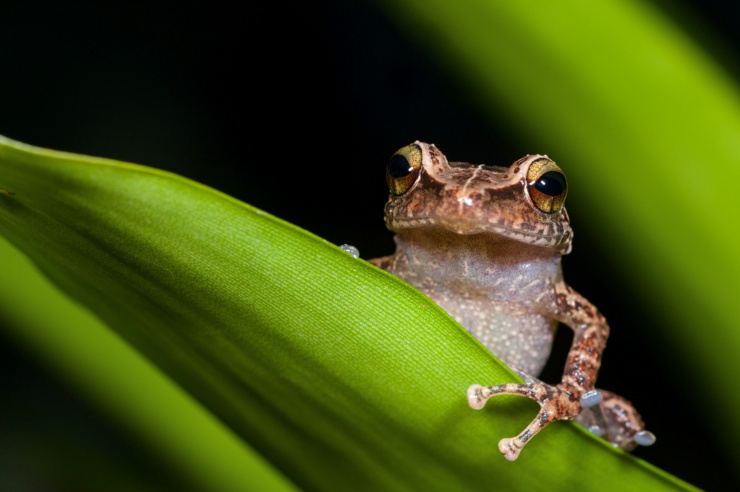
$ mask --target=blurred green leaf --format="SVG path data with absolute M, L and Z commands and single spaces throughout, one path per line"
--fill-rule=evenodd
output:
M 548 153 L 567 171 L 571 185 L 570 204 L 598 233 L 610 261 L 621 264 L 623 273 L 634 278 L 633 286 L 660 309 L 662 337 L 680 348 L 684 356 L 674 361 L 693 365 L 681 374 L 699 382 L 690 398 L 707 400 L 708 418 L 739 460 L 740 421 L 735 417 L 740 400 L 740 382 L 726 375 L 735 373 L 740 352 L 740 331 L 735 308 L 740 290 L 740 261 L 736 251 L 740 236 L 736 223 L 740 208 L 734 177 L 740 163 L 740 99 L 737 86 L 701 48 L 649 2 L 607 0 L 598 2 L 533 0 L 528 2 L 473 0 L 459 2 L 406 0 L 399 2 L 381 2 L 396 15 L 399 25 L 425 41 L 449 71 L 457 72 L 465 85 L 474 89 L 495 118 L 504 117 L 533 143 L 530 153 Z
M 286 491 L 295 489 L 257 454 L 205 409 L 88 311 L 55 288 L 20 252 L 0 236 L 0 309 L 2 325 L 45 366 L 72 385 L 96 406 L 103 408 L 119 422 L 133 441 L 143 442 L 159 460 L 180 475 L 178 490 L 234 491 L 253 490 Z M 111 477 L 111 469 L 123 464 L 112 463 L 106 468 L 101 465 L 110 455 L 100 455 L 95 462 L 81 456 L 85 435 L 76 442 L 64 432 L 58 438 L 53 429 L 41 430 L 37 421 L 22 422 L 12 421 L 13 435 L 35 426 L 34 437 L 19 435 L 17 440 L 3 432 L 3 464 L 11 467 L 12 459 L 39 451 L 43 456 L 34 456 L 30 483 L 53 486 L 54 490 L 132 490 L 132 485 L 120 470 Z M 137 483 L 136 490 L 159 490 L 150 484 Z M 18 477 L 13 484 L 27 491 Z M 67 422 L 55 420 L 53 424 L 66 427 Z M 4 405 L 2 415 L 6 417 L 9 404 Z M 33 402 L 20 402 L 20 410 Z M 38 449 L 29 448 L 38 440 Z
M 510 382 L 514 375 L 427 298 L 399 280 L 301 230 L 209 188 L 171 174 L 144 167 L 39 149 L 1 138 L 0 149 L 0 232 L 29 256 L 46 275 L 127 339 L 302 488 L 327 490 L 388 489 L 467 490 L 504 483 L 511 490 L 592 488 L 602 490 L 636 488 L 661 490 L 689 488 L 680 481 L 566 423 L 551 426 L 528 447 L 515 465 L 502 459 L 495 442 L 520 430 L 536 414 L 532 402 L 503 397 L 479 413 L 468 408 L 464 391 L 473 382 Z

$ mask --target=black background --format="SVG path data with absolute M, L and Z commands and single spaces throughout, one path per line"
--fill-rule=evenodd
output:
M 547 152 L 525 135 L 512 133 L 503 118 L 494 119 L 478 110 L 475 97 L 420 43 L 369 1 L 345 3 L 328 0 L 316 3 L 292 1 L 242 5 L 237 9 L 221 3 L 102 3 L 3 2 L 0 27 L 0 134 L 34 145 L 130 161 L 173 171 L 230 194 L 338 244 L 356 244 L 365 259 L 391 253 L 393 242 L 381 219 L 385 197 L 384 164 L 396 149 L 416 139 L 436 143 L 451 159 L 507 165 L 526 153 Z M 650 299 L 640 299 L 595 240 L 597 232 L 580 225 L 577 210 L 569 209 L 576 235 L 574 253 L 564 259 L 566 279 L 605 313 L 613 329 L 598 385 L 629 397 L 636 404 L 659 440 L 654 447 L 636 451 L 640 457 L 700 487 L 715 489 L 731 485 L 737 474 L 702 416 L 703 404 L 692 396 L 687 374 L 674 371 L 671 354 L 653 327 L 662 322 L 649 313 Z M 22 402 L 44 402 L 65 416 L 59 433 L 72 442 L 66 453 L 101 453 L 152 477 L 169 476 L 154 459 L 142 466 L 141 449 L 71 388 L 40 368 L 37 362 L 1 333 L 0 362 L 4 374 L 24 374 L 17 378 L 0 379 L 6 410 Z M 738 43 L 732 8 L 719 1 L 663 3 L 662 7 L 719 59 L 728 71 L 738 74 L 731 56 Z M 557 382 L 569 341 L 568 330 L 562 330 L 544 379 Z M 27 422 L 48 421 L 50 410 L 40 411 Z M 176 487 L 162 478 L 161 488 Z M 23 463 L 30 470 L 42 464 Z M 0 458 L 0 468 L 12 462 Z

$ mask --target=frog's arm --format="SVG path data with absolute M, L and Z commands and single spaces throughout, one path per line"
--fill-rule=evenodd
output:
M 554 307 L 549 315 L 568 326 L 575 332 L 560 385 L 552 386 L 532 378 L 525 378 L 526 384 L 507 384 L 485 387 L 474 385 L 468 389 L 468 399 L 470 406 L 476 409 L 481 409 L 489 398 L 502 394 L 514 394 L 527 397 L 538 402 L 541 408 L 534 420 L 517 437 L 501 439 L 499 449 L 508 460 L 515 460 L 526 443 L 537 433 L 554 420 L 573 420 L 581 414 L 580 420 L 594 423 L 591 427 L 600 431 L 615 433 L 614 443 L 626 449 L 633 443 L 648 445 L 656 440 L 650 432 L 642 430 L 642 424 L 637 413 L 625 399 L 608 393 L 605 399 L 601 391 L 595 389 L 595 384 L 609 332 L 609 327 L 605 319 L 593 305 L 566 284 L 559 284 L 555 290 Z M 622 415 L 637 414 L 638 426 L 632 422 L 617 422 Z M 588 417 L 584 419 L 581 410 L 587 408 Z M 621 406 L 622 411 L 614 411 L 614 405 Z
M 601 364 L 601 359 L 609 334 L 609 327 L 603 315 L 588 301 L 568 286 L 561 283 L 556 289 L 555 312 L 553 317 L 562 323 L 568 325 L 574 332 L 573 340 L 564 369 L 562 380 L 558 387 L 573 395 L 579 399 L 584 398 L 585 407 L 592 401 L 592 393 Z
M 541 408 L 534 420 L 516 437 L 502 439 L 499 443 L 499 449 L 509 461 L 515 460 L 526 443 L 536 434 L 554 420 L 574 420 L 582 410 L 582 397 L 586 397 L 586 402 L 591 403 L 596 378 L 601 362 L 601 356 L 606 344 L 609 332 L 609 327 L 604 318 L 595 307 L 565 284 L 561 283 L 555 289 L 554 296 L 547 308 L 547 315 L 571 327 L 574 332 L 573 342 L 569 353 L 561 383 L 554 386 L 532 379 L 527 379 L 526 384 L 507 384 L 485 387 L 474 385 L 468 389 L 468 400 L 471 407 L 481 409 L 489 398 L 502 394 L 514 394 L 527 397 L 539 403 Z
M 604 318 L 593 305 L 563 282 L 555 287 L 554 296 L 548 304 L 547 315 L 571 327 L 574 332 L 573 342 L 568 357 L 561 383 L 555 387 L 534 379 L 528 379 L 526 384 L 508 384 L 486 387 L 474 385 L 468 389 L 468 400 L 471 407 L 478 409 L 482 408 L 488 399 L 499 394 L 514 394 L 527 397 L 538 402 L 541 408 L 534 420 L 516 437 L 502 439 L 499 443 L 499 448 L 506 458 L 513 461 L 527 442 L 537 433 L 554 420 L 574 420 L 582 410 L 582 397 L 587 407 L 593 400 L 596 377 L 601 364 L 601 356 L 606 344 L 609 332 L 609 327 Z
M 637 445 L 650 446 L 657 440 L 652 433 L 644 429 L 642 418 L 629 401 L 616 394 L 595 389 L 595 382 L 601 363 L 601 358 L 609 333 L 609 328 L 604 318 L 595 307 L 567 285 L 563 285 L 557 292 L 557 305 L 558 319 L 572 328 L 574 332 L 574 339 L 566 363 L 560 387 L 567 391 L 580 396 L 580 402 L 583 409 L 576 420 L 595 434 L 624 449 L 631 450 Z

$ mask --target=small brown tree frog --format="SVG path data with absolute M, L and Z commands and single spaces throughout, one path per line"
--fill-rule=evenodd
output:
M 643 428 L 643 420 L 628 401 L 612 393 L 594 388 L 610 327 L 598 310 L 563 281 L 560 256 L 570 253 L 573 234 L 564 205 L 568 186 L 563 171 L 545 155 L 526 155 L 508 168 L 448 161 L 436 146 L 418 141 L 399 150 L 390 158 L 385 172 L 391 195 L 385 207 L 386 226 L 395 233 L 396 253 L 370 261 L 415 286 L 442 307 L 483 344 L 522 376 L 526 383 L 482 387 L 474 384 L 467 391 L 469 406 L 480 410 L 489 398 L 503 394 L 521 395 L 537 401 L 541 408 L 535 419 L 516 437 L 501 439 L 498 447 L 507 459 L 515 460 L 529 439 L 554 420 L 575 420 L 620 448 L 630 450 L 637 444 L 650 445 L 656 438 Z M 555 328 L 560 321 L 575 332 L 561 382 L 552 386 L 536 379 L 549 357 Z

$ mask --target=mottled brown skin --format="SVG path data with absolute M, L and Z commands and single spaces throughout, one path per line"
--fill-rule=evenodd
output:
M 538 432 L 554 420 L 577 420 L 625 450 L 634 447 L 634 435 L 642 431 L 642 420 L 629 402 L 606 391 L 600 404 L 594 388 L 609 330 L 607 322 L 596 308 L 563 282 L 560 259 L 571 250 L 572 231 L 565 208 L 561 207 L 566 191 L 555 197 L 539 192 L 534 183 L 548 170 L 563 174 L 545 155 L 526 156 L 508 168 L 449 162 L 434 145 L 416 142 L 396 153 L 411 162 L 409 175 L 400 165 L 403 176 L 397 179 L 398 170 L 389 164 L 389 184 L 392 192 L 385 208 L 386 225 L 395 233 L 397 248 L 395 254 L 370 261 L 409 282 L 439 304 L 502 360 L 521 374 L 527 383 L 482 387 L 475 384 L 468 389 L 469 405 L 481 409 L 488 399 L 498 394 L 516 394 L 535 400 L 542 406 L 537 416 L 518 436 L 501 440 L 498 447 L 507 459 L 515 460 L 523 446 Z M 574 334 L 561 382 L 554 386 L 535 380 L 549 356 L 554 330 L 558 322 L 570 326 Z

